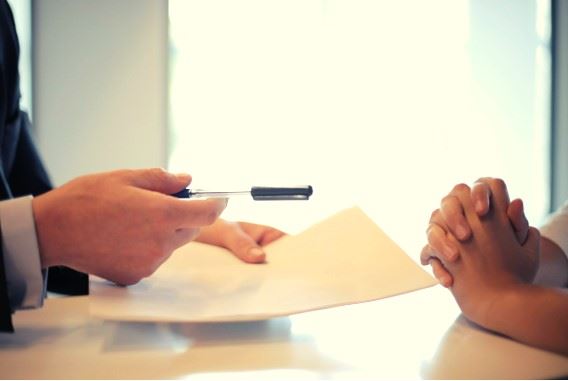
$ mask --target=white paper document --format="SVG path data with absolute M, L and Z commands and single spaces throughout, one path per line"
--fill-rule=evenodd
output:
M 357 207 L 340 212 L 297 235 L 287 236 L 265 247 L 268 262 L 264 264 L 245 264 L 224 249 L 197 243 L 191 243 L 179 249 L 150 277 L 133 286 L 120 287 L 99 278 L 91 278 L 90 310 L 92 315 L 111 320 L 142 321 L 194 322 L 259 320 L 330 307 L 375 300 L 435 285 L 436 281 L 410 258 Z

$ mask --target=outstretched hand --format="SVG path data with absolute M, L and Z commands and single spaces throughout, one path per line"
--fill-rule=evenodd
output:
M 280 238 L 286 234 L 281 231 L 268 226 L 244 222 L 231 222 L 220 219 L 212 225 L 202 229 L 196 241 L 223 247 L 229 250 L 238 258 L 247 263 L 263 263 L 266 259 L 266 255 L 262 247 Z

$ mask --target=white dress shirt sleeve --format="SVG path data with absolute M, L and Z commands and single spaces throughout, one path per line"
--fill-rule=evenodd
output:
M 46 277 L 44 278 L 41 268 L 40 258 L 32 206 L 32 196 L 26 196 L 0 202 L 0 222 L 7 287 L 11 308 L 15 310 L 42 307 L 46 292 Z
M 550 216 L 546 222 L 540 229 L 541 235 L 549 239 L 558 245 L 568 257 L 568 202 L 563 205 L 563 206 Z

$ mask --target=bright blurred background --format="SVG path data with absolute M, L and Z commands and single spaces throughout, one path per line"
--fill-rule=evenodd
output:
M 223 217 L 273 225 L 294 234 L 344 208 L 358 205 L 414 259 L 418 259 L 430 213 L 457 182 L 471 183 L 481 176 L 497 176 L 506 180 L 512 197 L 523 197 L 530 222 L 538 227 L 550 209 L 552 192 L 557 205 L 568 192 L 568 178 L 563 170 L 568 162 L 566 110 L 561 118 L 551 118 L 552 99 L 563 107 L 567 93 L 551 91 L 551 77 L 567 88 L 566 73 L 557 76 L 568 55 L 556 50 L 554 74 L 551 68 L 551 5 L 561 3 L 549 0 L 198 0 L 11 0 L 20 36 L 23 107 L 33 112 L 36 140 L 56 186 L 85 173 L 128 167 L 166 166 L 173 171 L 191 172 L 195 187 L 217 190 L 246 189 L 253 185 L 281 185 L 312 184 L 316 193 L 308 202 L 254 202 L 245 198 L 232 199 Z M 373 348 L 358 347 L 357 341 L 370 325 L 377 340 L 400 331 L 389 329 L 417 316 L 408 299 L 422 303 L 418 292 L 389 300 L 388 314 L 366 312 L 384 304 L 366 304 L 336 311 L 338 318 L 329 320 L 314 312 L 291 318 L 292 334 L 318 337 L 318 351 L 329 357 L 388 373 L 421 361 L 459 312 L 448 292 L 433 300 L 411 333 L 413 352 L 403 345 L 393 349 L 392 361 L 378 361 Z M 566 47 L 565 35 L 556 31 L 554 45 Z
M 252 185 L 281 185 L 312 184 L 316 193 L 309 202 L 255 202 L 244 199 L 232 199 L 224 217 L 270 224 L 294 233 L 343 208 L 358 204 L 415 259 L 425 241 L 425 229 L 431 212 L 457 182 L 471 183 L 481 176 L 501 177 L 508 182 L 511 197 L 523 197 L 530 221 L 537 226 L 549 210 L 550 10 L 548 1 L 434 0 L 377 1 L 373 0 L 170 0 L 170 117 L 168 169 L 189 172 L 194 176 L 194 187 L 212 189 L 246 189 Z
M 312 184 L 316 193 L 309 202 L 256 202 L 243 198 L 231 200 L 225 218 L 272 224 L 293 234 L 339 210 L 354 205 L 359 205 L 415 259 L 425 239 L 424 231 L 431 212 L 457 182 L 470 183 L 482 176 L 497 176 L 507 180 L 511 196 L 524 198 L 530 222 L 539 226 L 550 208 L 551 98 L 550 0 L 495 1 L 491 0 L 238 0 L 181 0 L 136 2 L 135 8 L 127 2 L 78 0 L 11 0 L 20 36 L 23 107 L 33 113 L 38 144 L 57 186 L 81 174 L 124 167 L 166 166 L 173 171 L 189 171 L 194 176 L 194 187 L 213 189 L 246 189 L 252 185 L 281 185 Z

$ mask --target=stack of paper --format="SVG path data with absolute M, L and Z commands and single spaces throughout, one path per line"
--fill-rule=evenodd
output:
M 91 282 L 90 310 L 93 315 L 112 320 L 189 322 L 259 320 L 313 310 L 379 299 L 435 285 L 436 281 L 410 258 L 357 207 L 341 212 L 297 235 L 284 237 L 266 247 L 267 263 L 258 265 L 245 264 L 223 249 L 193 242 L 177 250 L 172 256 L 155 274 L 136 285 L 124 288 L 94 277 Z

